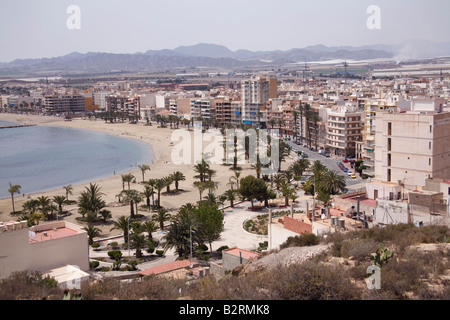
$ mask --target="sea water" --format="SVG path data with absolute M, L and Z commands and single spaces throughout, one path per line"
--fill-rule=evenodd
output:
M 8 190 L 10 181 L 13 185 L 21 185 L 21 193 L 27 194 L 61 188 L 69 184 L 75 185 L 118 174 L 134 169 L 140 164 L 150 164 L 153 160 L 153 154 L 150 146 L 144 142 L 94 131 L 48 126 L 33 126 L 16 128 L 0 129 L 0 198 L 10 197 Z M 0 126 L 11 125 L 15 123 L 0 121 Z

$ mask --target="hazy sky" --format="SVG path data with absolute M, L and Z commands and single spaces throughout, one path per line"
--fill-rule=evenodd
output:
M 7 62 L 20 58 L 54 57 L 73 52 L 101 52 L 124 53 L 144 52 L 150 49 L 172 49 L 181 45 L 193 45 L 199 43 L 209 43 L 222 44 L 230 49 L 267 50 L 301 48 L 310 45 L 323 44 L 329 46 L 340 45 L 395 44 L 407 39 L 422 39 L 434 41 L 450 41 L 450 0 L 329 0 L 228 0 L 224 1 L 212 0 L 109 0 L 0 0 L 0 61 Z M 369 30 L 365 23 L 370 15 L 366 11 L 369 5 L 377 5 L 381 11 L 381 30 Z M 65 24 L 70 15 L 65 12 L 70 5 L 77 5 L 81 9 L 80 29 L 69 30 Z

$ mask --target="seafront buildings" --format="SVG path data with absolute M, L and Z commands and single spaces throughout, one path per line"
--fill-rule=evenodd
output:
M 225 128 L 259 128 L 272 130 L 291 146 L 298 145 L 329 157 L 337 163 L 361 161 L 362 173 L 358 175 L 359 187 L 333 198 L 331 209 L 340 215 L 358 207 L 358 212 L 370 218 L 371 224 L 412 223 L 419 225 L 448 217 L 450 213 L 450 108 L 449 104 L 450 78 L 431 78 L 363 79 L 347 80 L 315 77 L 301 78 L 289 77 L 273 71 L 264 74 L 244 75 L 234 81 L 206 82 L 186 73 L 176 78 L 184 81 L 150 83 L 139 80 L 99 82 L 80 89 L 58 85 L 38 84 L 28 90 L 28 94 L 6 93 L 1 96 L 1 111 L 84 118 L 111 113 L 120 113 L 134 117 L 122 117 L 121 121 L 159 122 L 165 119 L 173 123 L 177 121 L 202 121 L 210 127 Z M 27 228 L 23 222 L 8 221 L 0 224 L 0 256 L 8 267 L 0 270 L 0 279 L 9 276 L 13 270 L 32 269 L 63 277 L 67 270 L 76 266 L 77 279 L 82 279 L 89 268 L 87 233 L 75 225 L 59 221 L 47 226 Z M 271 230 L 272 245 L 276 246 L 284 242 L 287 237 L 305 232 L 320 234 L 336 229 L 330 219 L 310 220 L 305 216 L 294 215 L 292 206 L 292 217 L 286 216 L 274 223 Z M 350 231 L 354 225 L 354 218 L 345 216 L 341 219 Z M 228 268 L 225 259 L 223 266 L 215 266 L 220 274 Z M 229 255 L 230 261 L 242 257 Z

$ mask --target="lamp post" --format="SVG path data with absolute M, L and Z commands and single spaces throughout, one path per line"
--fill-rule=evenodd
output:
M 127 230 L 128 238 L 127 236 L 128 240 L 128 244 L 127 242 L 128 250 L 128 255 L 130 258 L 130 231 L 129 222 L 131 217 L 130 215 L 127 219 L 128 221 L 128 225 Z
M 190 268 L 194 267 L 193 266 L 192 261 L 192 232 L 196 232 L 193 230 L 192 229 L 190 225 Z

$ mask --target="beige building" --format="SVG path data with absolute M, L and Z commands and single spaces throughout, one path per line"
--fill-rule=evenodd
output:
M 278 97 L 277 90 L 277 78 L 253 77 L 254 78 L 243 80 L 241 84 L 242 118 L 243 123 L 259 126 L 261 122 L 266 122 L 267 120 L 265 116 L 266 104 L 269 99 L 276 98 Z
M 398 183 L 403 185 L 408 189 L 424 188 L 426 179 L 433 178 L 450 179 L 450 113 L 430 113 L 408 112 L 406 113 L 377 113 L 376 119 L 377 123 L 375 141 L 375 178 L 382 181 Z
M 356 142 L 361 140 L 361 132 L 362 128 L 361 117 L 361 113 L 357 111 L 357 107 L 343 106 L 337 106 L 328 111 L 327 122 L 328 127 L 327 134 L 327 142 L 326 146 L 330 153 L 339 156 L 355 156 L 356 152 Z
M 12 272 L 19 271 L 31 271 L 48 272 L 53 269 L 71 265 L 76 266 L 81 270 L 85 271 L 89 269 L 89 253 L 87 233 L 80 227 L 72 223 L 63 221 L 59 221 L 38 225 L 28 228 L 26 221 L 18 222 L 10 222 L 0 223 L 0 279 L 8 277 Z

